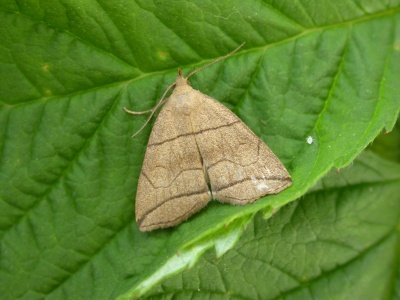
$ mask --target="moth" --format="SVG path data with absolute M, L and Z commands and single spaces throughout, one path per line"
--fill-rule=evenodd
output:
M 175 82 L 168 88 L 159 102 L 153 109 L 143 112 L 136 112 L 123 108 L 130 114 L 152 113 L 149 118 L 139 131 L 146 125 L 158 107 L 165 103 L 156 120 L 149 139 L 137 188 L 135 210 L 138 227 L 142 231 L 146 231 L 178 225 L 203 208 L 213 199 L 234 205 L 246 205 L 268 194 L 276 194 L 290 186 L 292 182 L 288 172 L 280 161 L 263 141 L 256 136 L 239 118 L 221 103 L 191 87 L 188 78 L 202 69 L 230 56 L 240 48 L 242 44 L 236 50 L 204 67 L 194 71 L 185 78 L 178 69 L 178 76 Z M 164 99 L 170 88 L 175 88 L 169 98 Z

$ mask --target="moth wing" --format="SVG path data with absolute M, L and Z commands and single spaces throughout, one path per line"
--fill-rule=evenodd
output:
M 191 118 L 196 140 L 203 162 L 205 171 L 208 177 L 213 197 L 219 201 L 237 205 L 242 205 L 252 202 L 261 197 L 268 194 L 275 194 L 290 186 L 292 181 L 288 172 L 280 161 L 264 142 L 259 139 L 240 119 L 227 108 L 217 101 L 197 91 L 197 111 L 202 113 L 192 113 Z
M 141 231 L 148 231 L 159 228 L 171 227 L 180 223 L 204 207 L 212 198 L 205 177 L 201 158 L 192 129 L 189 116 L 178 112 L 176 108 L 176 101 L 170 98 L 161 111 L 155 123 L 150 136 L 138 184 L 135 207 L 137 223 Z

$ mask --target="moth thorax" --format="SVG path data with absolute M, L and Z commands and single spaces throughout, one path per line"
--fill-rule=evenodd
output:
M 176 85 L 173 92 L 174 95 L 185 95 L 190 98 L 191 96 L 190 94 L 194 92 L 193 88 L 189 85 L 187 81 L 186 82 L 186 84 Z M 179 78 L 178 76 L 177 83 Z M 183 78 L 183 80 L 186 80 L 186 79 Z
M 185 115 L 190 115 L 190 114 L 192 110 L 193 103 L 194 102 L 190 101 L 188 93 L 183 93 L 181 94 L 175 95 L 177 101 L 176 102 L 176 107 L 175 109 L 179 112 Z
M 182 76 L 183 75 L 178 75 L 178 76 L 175 82 L 175 87 L 188 85 L 189 84 L 187 79 Z

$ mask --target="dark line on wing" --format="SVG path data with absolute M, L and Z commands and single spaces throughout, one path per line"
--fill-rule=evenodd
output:
M 255 164 L 259 161 L 259 157 L 260 147 L 262 141 L 260 140 L 258 140 L 257 149 L 257 159 L 256 161 L 246 165 L 242 165 L 234 161 L 230 160 L 226 158 L 223 158 L 219 160 L 208 166 L 207 165 L 207 170 L 208 170 L 216 166 L 217 165 L 222 162 L 226 162 L 227 161 L 232 163 L 236 165 L 242 166 L 247 166 Z
M 198 205 L 198 202 L 196 202 L 188 212 L 181 216 L 179 216 L 174 219 L 167 222 L 164 222 L 152 223 L 146 226 L 143 227 L 146 228 L 156 225 L 158 226 L 159 225 L 170 224 L 175 222 L 179 219 L 183 218 L 188 217 L 193 214 L 193 212 Z M 141 225 L 140 223 L 139 227 Z
M 218 192 L 236 185 L 247 181 L 254 180 L 261 180 L 266 181 L 270 180 L 281 181 L 290 181 L 291 183 L 291 178 L 289 177 L 284 178 L 280 177 L 264 177 L 266 178 L 258 177 L 254 177 L 252 178 L 245 178 L 241 180 L 237 181 L 222 187 L 219 189 L 215 190 L 215 192 Z
M 141 173 L 141 175 L 143 175 L 151 185 L 154 189 L 156 189 L 153 184 L 150 180 L 146 173 L 142 170 Z
M 206 194 L 210 192 L 209 191 L 207 188 L 207 190 L 195 191 L 195 192 L 180 194 L 170 197 L 166 199 L 155 207 L 147 211 L 142 218 L 140 218 L 137 222 L 139 225 L 140 226 L 142 222 L 147 216 L 149 214 L 159 208 L 159 207 L 172 200 L 180 198 L 185 197 L 196 195 L 200 195 L 206 193 Z
M 217 130 L 221 128 L 228 127 L 237 123 L 242 122 L 239 120 L 236 121 L 228 124 L 226 124 L 216 127 L 204 129 L 196 132 L 191 132 L 183 134 L 181 134 L 169 139 L 167 139 L 163 141 L 151 144 L 147 144 L 149 145 L 146 147 L 151 147 L 161 145 L 168 142 L 173 141 L 181 137 L 195 135 L 210 131 Z
M 182 170 L 177 174 L 176 175 L 169 183 L 169 185 L 165 186 L 163 186 L 155 187 L 153 183 L 145 172 L 142 169 L 141 173 L 147 180 L 150 183 L 154 190 L 161 188 L 164 189 L 170 187 L 177 178 L 183 173 L 187 171 L 201 171 L 204 169 L 200 167 L 198 168 L 191 168 Z
M 223 196 L 230 199 L 232 199 L 240 201 L 247 201 L 250 199 L 246 198 L 241 198 L 233 197 L 225 195 Z M 274 189 L 274 190 L 267 194 L 275 194 L 276 192 L 276 190 L 278 190 L 282 188 L 282 186 L 279 186 Z M 291 183 L 292 181 L 290 177 L 288 177 L 283 179 L 282 180 L 282 181 L 286 181 Z M 287 187 L 287 183 L 285 186 Z M 258 199 L 254 199 L 254 201 L 256 200 Z

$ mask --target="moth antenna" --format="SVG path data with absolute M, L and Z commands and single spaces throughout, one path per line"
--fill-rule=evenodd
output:
M 125 112 L 129 113 L 130 114 L 142 114 L 146 113 L 151 112 L 150 116 L 148 118 L 138 131 L 131 136 L 132 138 L 134 137 L 141 132 L 150 121 L 152 117 L 159 107 L 163 105 L 167 100 L 169 98 L 165 99 L 164 99 L 166 95 L 169 91 L 175 84 L 175 82 L 169 86 L 164 93 L 159 101 L 152 109 L 140 112 L 131 111 L 124 107 Z
M 125 112 L 135 115 L 148 113 L 152 112 L 146 121 L 137 132 L 132 135 L 132 139 L 134 137 L 141 132 L 150 121 L 152 117 L 159 107 L 164 104 L 167 100 L 168 99 L 164 99 L 166 95 L 169 91 L 175 84 L 175 82 L 169 86 L 164 93 L 162 97 L 159 101 L 152 109 L 144 111 L 139 112 L 131 111 L 124 107 Z M 244 41 L 243 43 L 234 50 L 226 55 L 217 59 L 214 61 L 198 69 L 191 72 L 185 79 L 187 79 L 196 73 L 218 62 L 227 58 L 237 52 L 245 43 Z M 178 69 L 178 74 L 181 75 L 181 71 L 182 70 Z
M 214 64 L 220 62 L 220 61 L 225 59 L 231 56 L 235 53 L 242 47 L 244 46 L 245 42 L 244 42 L 234 50 L 228 54 L 215 60 L 212 62 L 198 69 L 191 72 L 185 79 L 189 79 L 189 77 L 190 77 L 196 73 L 204 69 L 209 67 Z
M 125 107 L 122 108 L 126 111 L 126 112 L 130 114 L 137 115 L 144 114 L 152 111 L 152 109 L 144 111 L 142 111 L 138 112 L 129 110 Z

